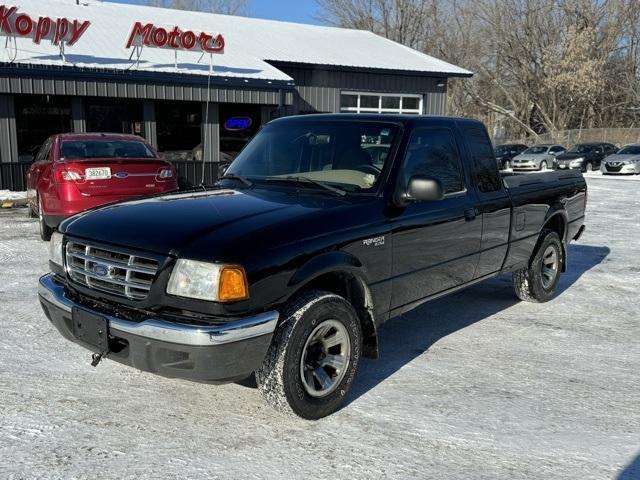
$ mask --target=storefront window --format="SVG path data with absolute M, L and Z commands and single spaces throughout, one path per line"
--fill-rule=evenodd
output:
M 385 94 L 377 94 L 353 92 L 342 92 L 341 97 L 341 112 L 356 113 L 376 113 L 399 114 L 422 114 L 422 95 Z
M 136 134 L 134 135 L 144 136 L 143 123 L 143 111 L 142 102 L 129 100 L 115 99 L 89 99 L 85 101 L 86 109 L 86 126 L 87 132 L 115 133 Z
M 68 132 L 72 131 L 71 109 L 69 97 L 55 96 L 22 95 L 15 97 L 15 110 L 19 161 L 32 161 L 35 154 L 48 137 L 55 134 Z
M 156 124 L 158 144 L 158 150 L 167 160 L 181 161 L 202 160 L 202 104 L 194 102 L 160 102 L 156 103 Z
M 261 123 L 261 107 L 253 105 L 233 104 L 220 104 L 220 163 L 226 163 L 231 162 L 248 142 L 259 130 Z

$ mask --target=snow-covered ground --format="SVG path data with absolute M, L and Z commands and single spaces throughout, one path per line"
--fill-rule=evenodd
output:
M 0 201 L 7 200 L 19 200 L 26 199 L 27 195 L 27 191 L 16 191 L 4 190 L 0 190 Z
M 218 387 L 161 378 L 108 361 L 92 369 L 89 352 L 63 339 L 48 322 L 37 304 L 36 287 L 38 276 L 47 270 L 46 245 L 38 240 L 36 221 L 27 219 L 23 209 L 0 212 L 0 478 L 316 478 L 551 479 L 640 479 L 640 242 L 640 197 L 636 183 L 589 175 L 588 229 L 580 242 L 571 245 L 568 271 L 562 278 L 559 297 L 547 304 L 517 303 L 508 278 L 499 278 L 427 305 L 381 328 L 381 360 L 364 362 L 348 405 L 335 415 L 314 423 L 280 416 L 263 403 L 255 389 L 235 384 Z

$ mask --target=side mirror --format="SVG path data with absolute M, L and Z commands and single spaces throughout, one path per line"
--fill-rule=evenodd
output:
M 444 191 L 441 181 L 422 175 L 415 175 L 410 178 L 405 192 L 399 190 L 397 197 L 397 203 L 403 206 L 413 202 L 432 201 L 440 200 L 444 198 Z

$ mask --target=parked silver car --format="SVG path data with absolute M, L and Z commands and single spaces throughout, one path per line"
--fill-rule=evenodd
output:
M 601 165 L 601 170 L 603 174 L 609 174 L 613 175 L 618 174 L 640 174 L 640 144 L 633 144 L 631 145 L 626 145 L 616 153 L 608 156 L 604 159 Z
M 559 145 L 553 144 L 538 144 L 530 147 L 512 160 L 512 167 L 514 171 L 522 171 L 543 170 L 548 168 L 553 165 L 554 157 L 565 152 L 565 148 Z

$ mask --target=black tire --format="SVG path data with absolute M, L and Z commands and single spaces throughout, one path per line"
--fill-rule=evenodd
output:
M 362 350 L 362 336 L 360 323 L 352 305 L 343 298 L 332 293 L 316 290 L 310 290 L 302 294 L 287 304 L 281 313 L 282 321 L 275 331 L 272 343 L 262 364 L 256 373 L 256 379 L 260 393 L 268 404 L 280 412 L 312 420 L 320 419 L 338 410 L 346 398 L 355 378 Z M 306 360 L 303 364 L 303 355 L 310 351 L 313 345 L 309 344 L 312 334 L 336 321 L 341 325 L 342 333 L 348 335 L 349 355 L 345 355 L 345 367 L 335 374 L 334 387 L 323 396 L 312 396 L 305 385 L 302 374 L 307 373 Z M 322 387 L 318 380 L 317 386 Z
M 592 172 L 593 170 L 593 163 L 591 162 L 587 162 L 585 165 L 584 172 Z
M 38 204 L 38 214 L 39 230 L 40 236 L 43 241 L 49 241 L 53 232 L 53 228 L 49 227 L 46 223 L 44 216 L 41 202 L 38 196 L 37 198 Z
M 549 301 L 554 297 L 556 289 L 560 279 L 562 265 L 564 261 L 562 244 L 558 234 L 554 231 L 545 228 L 541 233 L 537 248 L 527 268 L 513 272 L 513 283 L 516 296 L 521 300 L 530 302 L 541 303 Z M 555 254 L 556 265 L 555 265 L 555 276 L 551 280 L 544 270 L 545 262 L 550 261 L 544 257 L 552 250 Z
M 547 170 L 548 166 L 548 162 L 543 160 L 540 165 L 540 166 L 539 170 L 542 171 Z

